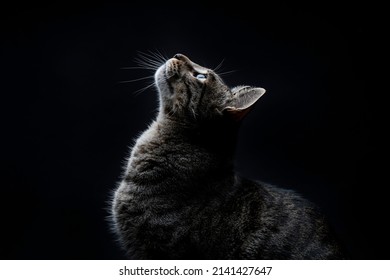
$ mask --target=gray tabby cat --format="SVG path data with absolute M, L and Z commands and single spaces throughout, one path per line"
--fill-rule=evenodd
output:
M 114 228 L 129 257 L 133 259 L 337 259 L 341 257 L 337 245 L 330 236 L 326 223 L 313 205 L 292 191 L 279 188 L 260 182 L 256 182 L 237 176 L 234 171 L 233 160 L 238 126 L 241 120 L 261 96 L 265 93 L 265 89 L 246 86 L 228 88 L 216 73 L 194 63 L 182 54 L 177 54 L 162 65 L 154 75 L 160 98 L 158 117 L 138 139 L 132 150 L 123 179 L 115 193 L 112 206 L 112 215 Z

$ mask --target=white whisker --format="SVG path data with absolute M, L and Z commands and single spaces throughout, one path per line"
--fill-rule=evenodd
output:
M 137 67 L 122 67 L 119 69 L 126 70 L 140 69 L 149 70 L 156 70 L 155 68 L 147 67 L 139 66 L 135 66 Z
M 134 61 L 140 66 L 145 66 L 149 67 L 158 68 L 163 63 L 159 63 L 154 61 L 147 58 L 141 57 L 137 58 L 135 58 Z
M 215 72 L 216 72 L 220 69 L 222 65 L 225 60 L 225 58 L 223 58 L 221 62 L 212 70 Z
M 150 58 L 154 59 L 159 62 L 166 61 L 167 59 L 157 50 L 154 52 L 149 50 L 146 54 L 149 55 Z
M 144 56 L 140 55 L 140 57 L 141 59 L 137 61 L 139 61 L 150 64 L 154 65 L 158 65 L 162 64 L 160 62 Z
M 125 83 L 134 82 L 142 80 L 149 79 L 155 76 L 146 76 L 148 77 L 143 77 L 131 80 L 123 81 L 118 82 L 121 83 Z
M 129 67 L 123 67 L 120 69 L 129 70 L 150 70 L 154 72 L 163 64 L 164 64 L 167 59 L 160 51 L 156 50 L 155 52 L 149 51 L 146 52 L 138 51 L 138 57 L 134 58 L 134 62 L 139 66 Z M 154 75 L 148 76 L 120 82 L 118 83 L 128 83 L 146 80 L 149 79 L 154 78 Z M 154 81 L 153 82 L 138 90 L 133 93 L 137 95 L 142 92 L 156 85 Z
M 165 60 L 166 59 L 159 58 L 156 54 L 152 54 L 140 52 L 139 53 L 140 58 L 141 58 L 149 62 L 151 62 L 155 64 L 162 64 Z
M 162 65 L 161 64 L 153 61 L 148 60 L 150 59 L 144 58 L 135 58 L 134 61 L 140 66 L 144 66 L 157 69 L 157 68 Z
M 153 86 L 155 86 L 155 83 L 151 83 L 153 84 L 150 84 L 134 92 L 135 95 L 137 95 L 143 92 Z
M 163 61 L 169 60 L 168 59 L 168 58 L 162 54 L 159 50 L 156 50 L 156 53 L 155 53 L 157 57 L 161 59 Z
M 232 71 L 227 71 L 219 73 L 217 74 L 221 76 L 224 75 L 230 74 L 236 72 L 238 71 L 236 70 L 230 70 Z

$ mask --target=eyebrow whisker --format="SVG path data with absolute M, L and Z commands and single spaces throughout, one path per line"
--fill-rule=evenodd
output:
M 125 83 L 134 82 L 142 80 L 149 79 L 155 76 L 153 76 L 152 74 L 152 76 L 148 76 L 135 79 L 131 80 L 123 81 L 118 82 L 120 83 Z
M 222 65 L 225 60 L 225 58 L 223 58 L 221 62 L 212 70 L 215 72 L 219 71 L 217 70 L 220 69 Z

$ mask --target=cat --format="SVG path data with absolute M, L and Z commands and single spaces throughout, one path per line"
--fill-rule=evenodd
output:
M 161 65 L 155 73 L 154 78 L 159 95 L 159 109 L 156 119 L 137 140 L 131 152 L 123 178 L 115 192 L 112 203 L 112 223 L 119 240 L 130 259 L 342 259 L 339 247 L 329 232 L 327 223 L 315 206 L 293 191 L 276 187 L 269 184 L 240 177 L 234 171 L 234 155 L 238 128 L 242 120 L 265 92 L 263 88 L 247 86 L 228 87 L 214 71 L 198 65 L 182 54 L 176 54 Z

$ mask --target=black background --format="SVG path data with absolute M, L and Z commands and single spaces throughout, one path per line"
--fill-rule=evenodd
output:
M 292 1 L 214 3 L 207 1 L 160 3 L 130 1 L 121 3 L 113 1 L 88 4 L 55 3 L 57 4 L 18 3 L 2 8 L 1 43 L 1 108 L 2 134 L 1 227 L 0 258 L 5 259 L 121 259 L 126 257 L 115 242 L 107 221 L 109 198 L 121 174 L 123 164 L 133 141 L 147 126 L 156 114 L 157 97 L 153 88 L 137 95 L 133 93 L 153 80 L 122 84 L 121 82 L 154 74 L 143 70 L 124 70 L 120 68 L 135 66 L 134 60 L 139 52 L 159 51 L 169 57 L 182 52 L 199 64 L 213 68 L 224 59 L 222 71 L 236 70 L 223 78 L 229 86 L 244 84 L 262 86 L 268 90 L 242 124 L 237 155 L 237 171 L 243 175 L 294 189 L 319 205 L 327 216 L 352 259 L 388 259 L 384 220 L 376 222 L 384 213 L 378 199 L 384 186 L 377 176 L 375 155 L 380 153 L 372 126 L 374 113 L 370 88 L 371 59 L 375 52 L 374 35 L 375 25 L 368 23 L 367 17 L 375 17 L 375 7 L 354 3 L 342 5 L 338 2 L 315 1 L 311 4 Z

